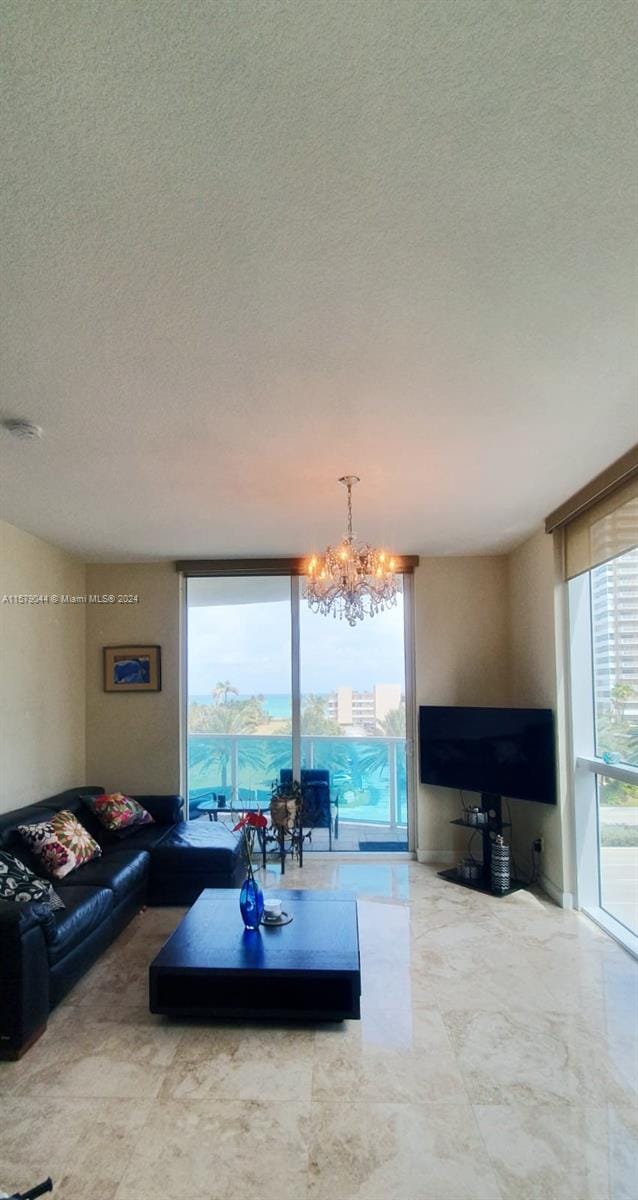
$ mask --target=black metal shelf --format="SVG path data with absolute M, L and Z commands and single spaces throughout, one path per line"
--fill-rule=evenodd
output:
M 482 835 L 482 875 L 480 879 L 467 879 L 460 875 L 456 867 L 437 872 L 441 878 L 472 890 L 498 897 L 505 896 L 526 887 L 525 883 L 511 879 L 509 889 L 504 892 L 494 892 L 491 887 L 491 860 L 493 844 L 495 835 L 501 834 L 504 829 L 511 829 L 511 822 L 504 822 L 501 818 L 502 808 L 500 796 L 483 793 L 482 797 L 481 812 L 491 815 L 485 825 L 472 825 L 465 817 L 453 819 L 450 823 L 456 826 L 460 826 Z
M 499 898 L 512 894 L 512 893 L 525 888 L 526 884 L 512 879 L 510 887 L 506 892 L 494 892 L 484 879 L 478 880 L 467 880 L 458 875 L 457 868 L 455 867 L 438 872 L 438 875 L 442 878 L 455 883 L 463 887 Z
M 511 828 L 511 823 L 507 822 L 503 822 L 489 821 L 485 824 L 479 825 L 473 825 L 467 821 L 461 818 L 450 821 L 451 824 L 464 827 L 472 830 L 475 832 L 481 832 L 485 831 L 499 833 L 505 828 Z

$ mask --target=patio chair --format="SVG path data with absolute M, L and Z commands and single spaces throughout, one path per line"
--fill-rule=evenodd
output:
M 302 862 L 304 839 L 312 841 L 312 829 L 328 829 L 329 850 L 332 850 L 333 835 L 337 840 L 339 832 L 339 810 L 338 795 L 332 800 L 330 792 L 330 772 L 326 769 L 302 768 L 300 775 L 302 795 L 302 808 L 299 820 L 301 849 L 300 853 Z M 280 781 L 283 785 L 292 783 L 292 769 L 281 769 L 280 774 Z

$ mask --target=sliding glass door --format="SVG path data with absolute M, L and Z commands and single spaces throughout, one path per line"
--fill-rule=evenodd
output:
M 348 623 L 312 613 L 303 598 L 303 582 L 298 576 L 189 578 L 187 582 L 187 787 L 191 817 L 219 819 L 230 803 L 268 805 L 272 785 L 287 771 L 303 781 L 319 770 L 329 782 L 333 809 L 332 828 L 313 831 L 312 849 L 346 850 L 407 850 L 409 842 L 409 730 L 406 726 L 407 701 L 405 596 L 399 593 L 397 605 L 351 628 Z
M 209 815 L 213 804 L 226 808 L 230 802 L 266 804 L 270 798 L 271 782 L 284 768 L 292 769 L 291 610 L 291 580 L 286 577 L 194 578 L 187 582 L 187 763 L 190 816 Z
M 354 626 L 313 612 L 303 602 L 300 611 L 301 769 L 327 769 L 339 799 L 340 849 L 408 849 L 407 808 L 405 639 L 403 594 L 399 594 L 396 605 Z

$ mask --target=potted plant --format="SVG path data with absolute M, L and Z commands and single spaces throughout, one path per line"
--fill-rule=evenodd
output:
M 272 825 L 278 829 L 282 828 L 285 832 L 290 833 L 294 830 L 301 809 L 302 799 L 302 792 L 300 783 L 295 780 L 288 782 L 276 782 L 272 784 L 270 809 Z

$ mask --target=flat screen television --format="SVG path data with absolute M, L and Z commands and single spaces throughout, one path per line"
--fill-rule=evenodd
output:
M 420 761 L 421 783 L 551 804 L 556 804 L 556 781 L 553 712 L 548 709 L 494 708 L 423 706 L 419 709 Z

